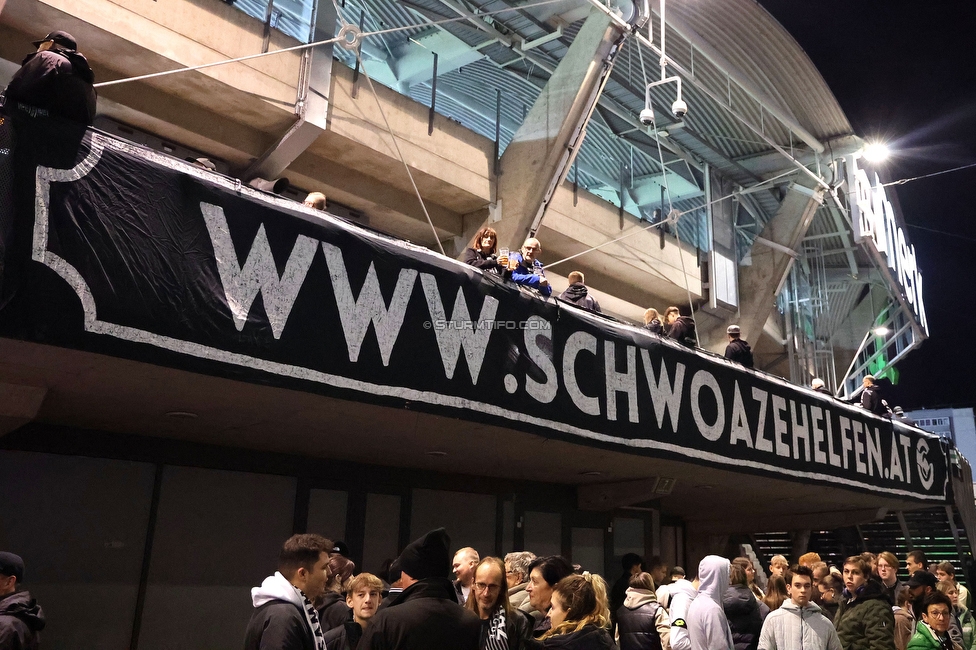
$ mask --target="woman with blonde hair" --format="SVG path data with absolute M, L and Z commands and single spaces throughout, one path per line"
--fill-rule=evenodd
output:
M 585 572 L 581 575 L 570 575 L 557 582 L 552 594 L 549 616 L 551 627 L 541 638 L 539 643 L 529 647 L 556 648 L 563 650 L 608 650 L 617 648 L 608 631 L 610 619 L 609 614 L 606 583 L 600 576 Z

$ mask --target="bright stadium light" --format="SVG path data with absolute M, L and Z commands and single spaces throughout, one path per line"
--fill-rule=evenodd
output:
M 873 333 L 877 336 L 886 336 L 890 332 L 889 328 L 884 326 L 880 326 L 873 329 Z
M 868 144 L 864 149 L 863 154 L 864 159 L 871 163 L 880 163 L 885 161 L 890 155 L 890 151 L 887 145 L 881 142 Z

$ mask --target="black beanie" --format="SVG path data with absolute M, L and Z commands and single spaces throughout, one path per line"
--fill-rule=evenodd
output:
M 399 566 L 402 572 L 417 580 L 434 577 L 448 578 L 450 566 L 450 539 L 444 528 L 438 528 L 409 544 L 403 551 L 398 559 Z

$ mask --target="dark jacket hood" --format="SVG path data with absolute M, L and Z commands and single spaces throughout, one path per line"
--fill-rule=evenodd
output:
M 562 294 L 561 298 L 568 301 L 576 303 L 586 297 L 588 293 L 588 288 L 582 283 L 574 283 L 567 288 Z
M 434 577 L 421 580 L 407 588 L 396 597 L 387 607 L 393 607 L 408 601 L 423 598 L 433 598 L 446 600 L 457 603 L 456 591 L 452 582 L 448 578 Z
M 883 585 L 880 581 L 874 578 L 870 578 L 852 595 L 845 587 L 843 594 L 844 598 L 849 600 L 849 608 L 861 602 L 874 599 L 881 599 L 890 603 Z M 853 595 L 854 600 L 850 600 Z
M 587 650 L 615 650 L 616 646 L 607 631 L 594 625 L 588 625 L 577 632 L 552 636 L 544 640 L 544 648 L 559 648 Z
M 729 587 L 723 595 L 723 608 L 728 616 L 740 616 L 744 614 L 748 614 L 759 610 L 758 603 L 753 593 L 748 587 L 736 584 Z
M 85 56 L 77 51 L 56 46 L 46 51 L 66 58 L 72 64 L 73 72 L 80 78 L 89 84 L 94 83 L 94 73 Z M 25 57 L 22 62 L 22 66 L 42 53 L 40 52 L 33 52 Z
M 20 619 L 29 629 L 35 632 L 43 630 L 46 624 L 43 612 L 40 607 L 27 591 L 19 591 L 0 599 L 0 614 Z

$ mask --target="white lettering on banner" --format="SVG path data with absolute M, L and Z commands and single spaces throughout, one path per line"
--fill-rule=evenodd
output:
M 765 436 L 766 427 L 765 427 L 768 397 L 768 393 L 756 387 L 752 387 L 752 392 L 753 398 L 760 403 L 759 416 L 755 441 L 755 448 L 759 451 L 773 452 L 773 448 L 771 440 Z
M 393 347 L 398 337 L 405 315 L 407 306 L 418 272 L 413 269 L 401 269 L 393 295 L 388 308 L 383 298 L 374 265 L 371 261 L 358 298 L 354 297 L 341 249 L 323 241 L 322 246 L 327 261 L 339 316 L 347 346 L 350 362 L 357 362 L 363 341 L 371 322 L 373 325 L 384 366 L 388 366 Z
M 878 175 L 873 176 L 876 184 L 872 187 L 866 172 L 857 166 L 857 158 L 853 156 L 848 159 L 848 181 L 852 191 L 851 210 L 855 233 L 855 241 L 859 243 L 869 237 L 878 252 L 884 256 L 888 267 L 892 269 L 896 280 L 904 291 L 907 301 L 912 308 L 923 331 L 928 334 L 927 321 L 924 306 L 922 288 L 922 276 L 918 266 L 914 245 L 908 245 L 903 229 L 896 223 L 894 210 Z
M 604 364 L 607 406 L 607 419 L 613 421 L 617 419 L 617 392 L 624 393 L 627 397 L 627 407 L 628 415 L 630 423 L 639 423 L 639 417 L 637 399 L 636 347 L 632 346 L 626 346 L 626 369 L 623 373 L 616 370 L 615 344 L 611 341 L 604 341 Z
M 793 436 L 792 455 L 795 460 L 800 458 L 799 446 L 802 441 L 805 457 L 805 462 L 811 462 L 811 446 L 810 419 L 807 413 L 807 406 L 804 404 L 790 400 L 791 417 L 791 421 Z
M 539 316 L 533 315 L 526 320 L 528 325 L 524 330 L 524 342 L 527 354 L 531 361 L 545 373 L 547 381 L 543 383 L 535 381 L 530 375 L 526 375 L 525 386 L 526 392 L 533 398 L 542 403 L 549 403 L 554 400 L 558 392 L 558 381 L 557 370 L 552 358 L 552 329 L 550 323 Z M 538 342 L 540 337 L 549 340 L 548 351 L 542 349 Z M 599 407 L 597 403 L 597 415 Z
M 663 359 L 660 364 L 660 374 L 655 378 L 648 351 L 641 347 L 640 354 L 646 382 L 650 393 L 657 424 L 659 430 L 663 430 L 663 423 L 666 414 L 670 419 L 672 432 L 678 432 L 678 427 L 682 388 L 685 371 L 685 365 L 681 363 L 676 363 L 674 382 L 670 381 L 666 365 Z
M 716 379 L 711 373 L 705 370 L 699 370 L 693 375 L 690 387 L 690 394 L 692 414 L 701 435 L 708 440 L 714 442 L 721 438 L 725 427 L 725 405 L 720 388 Z M 700 398 L 701 388 L 709 388 L 713 395 L 716 407 L 716 420 L 711 424 L 706 423 L 701 412 Z
M 583 413 L 596 416 L 600 415 L 599 399 L 583 394 L 576 380 L 575 368 L 577 355 L 584 350 L 595 356 L 597 352 L 597 338 L 585 332 L 577 331 L 568 337 L 563 352 L 563 379 L 566 389 L 574 403 Z
M 279 339 L 310 267 L 318 244 L 316 240 L 299 234 L 287 261 L 280 279 L 265 230 L 264 223 L 260 225 L 250 248 L 243 267 L 239 262 L 229 230 L 227 220 L 222 207 L 202 202 L 200 206 L 210 236 L 220 277 L 236 329 L 242 332 L 254 300 L 260 291 L 273 337 Z
M 462 288 L 458 288 L 452 312 L 447 318 L 435 276 L 425 273 L 420 274 L 421 282 L 432 321 L 448 321 L 459 324 L 458 327 L 433 328 L 436 338 L 446 377 L 452 380 L 461 351 L 463 349 L 473 386 L 477 384 L 489 340 L 493 329 L 484 325 L 495 320 L 498 304 L 498 300 L 490 296 L 485 297 L 477 323 L 478 327 L 464 327 L 459 325 L 471 322 L 471 317 Z
M 471 388 L 456 372 L 461 352 L 476 354 L 468 365 L 474 382 L 479 379 L 487 343 L 476 338 L 438 341 L 447 374 L 456 382 L 444 390 L 430 390 L 416 372 L 404 374 L 406 386 L 377 377 L 366 379 L 327 367 L 311 367 L 271 358 L 265 341 L 257 342 L 258 353 L 220 348 L 219 338 L 200 343 L 191 332 L 181 338 L 105 319 L 96 305 L 103 287 L 92 287 L 66 255 L 106 256 L 116 253 L 67 241 L 72 224 L 59 223 L 60 252 L 48 251 L 52 183 L 75 183 L 94 167 L 106 140 L 92 133 L 92 153 L 72 171 L 38 167 L 31 259 L 51 270 L 73 289 L 83 310 L 83 331 L 97 337 L 106 337 L 323 387 L 479 414 L 525 430 L 560 433 L 583 444 L 594 442 L 649 455 L 661 453 L 726 468 L 748 468 L 769 474 L 940 502 L 946 499 L 945 455 L 939 441 L 916 434 L 899 423 L 885 423 L 852 407 L 794 390 L 797 402 L 778 399 L 772 392 L 791 390 L 775 378 L 755 379 L 733 370 L 697 370 L 688 386 L 686 364 L 709 365 L 695 353 L 652 340 L 644 347 L 630 336 L 625 372 L 614 363 L 609 374 L 614 398 L 627 394 L 628 420 L 644 412 L 644 427 L 623 424 L 607 427 L 609 413 L 601 413 L 608 359 L 617 361 L 605 344 L 626 345 L 610 331 L 592 334 L 572 330 L 573 319 L 567 318 L 565 330 L 556 333 L 545 318 L 529 315 L 524 328 L 524 347 L 511 343 L 541 369 L 525 379 L 526 392 L 536 401 L 560 405 L 558 411 L 519 408 L 500 393 Z M 258 334 L 280 336 L 322 243 L 340 322 L 314 323 L 329 333 L 341 328 L 351 360 L 356 361 L 372 322 L 382 363 L 388 366 L 416 284 L 418 271 L 395 267 L 396 256 L 385 250 L 381 257 L 384 273 L 378 275 L 371 259 L 356 258 L 355 297 L 342 252 L 335 246 L 297 237 L 280 276 L 264 230 L 260 229 L 241 265 L 229 235 L 227 218 L 217 206 L 202 205 L 235 328 L 240 330 L 259 291 L 272 327 L 260 327 Z M 430 312 L 446 312 L 436 285 L 441 280 L 433 272 L 421 280 Z M 223 190 L 247 194 L 256 204 L 271 200 L 227 182 Z M 781 460 L 784 447 L 799 461 L 802 442 L 809 466 Z M 452 318 L 462 319 L 469 306 L 456 296 Z M 595 397 L 582 394 L 577 377 L 591 379 Z M 517 377 L 505 375 L 504 388 L 511 395 L 519 389 Z M 639 350 L 645 381 L 637 380 L 634 350 Z M 481 308 L 483 322 L 495 313 L 496 306 L 485 302 Z M 329 301 L 328 286 L 317 286 L 315 299 Z M 563 408 L 571 399 L 588 419 Z M 831 431 L 845 413 L 848 431 Z M 876 472 L 887 480 L 884 484 L 861 479 Z M 338 341 L 320 338 L 311 345 L 334 346 Z M 712 444 L 704 444 L 694 434 L 694 426 Z M 458 328 L 491 331 L 499 321 L 486 321 L 494 327 Z M 680 413 L 685 398 L 691 398 L 686 415 Z M 302 332 L 296 332 L 296 342 L 308 344 Z M 650 422 L 648 410 L 653 409 L 658 428 Z M 382 240 L 365 231 L 360 238 Z M 458 273 L 448 279 L 453 292 Z M 685 417 L 693 417 L 695 424 L 680 422 Z M 729 429 L 729 443 L 723 439 L 726 425 Z M 843 464 L 853 468 L 846 472 L 837 471 Z M 415 339 L 431 345 L 432 338 Z M 650 354 L 658 356 L 653 369 Z M 561 351 L 557 342 L 567 340 Z
M 753 449 L 752 434 L 749 425 L 738 381 L 736 381 L 734 385 L 733 410 L 732 415 L 730 437 L 730 444 L 734 445 L 740 442 L 744 442 L 747 447 Z

